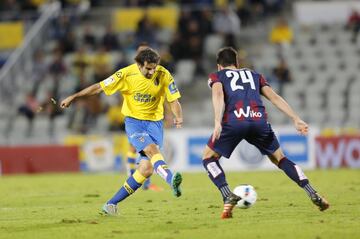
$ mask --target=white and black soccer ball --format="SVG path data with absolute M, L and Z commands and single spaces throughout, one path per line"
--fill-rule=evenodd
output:
M 254 205 L 257 199 L 257 194 L 253 186 L 252 185 L 244 184 L 245 185 L 240 185 L 234 188 L 233 193 L 242 198 L 237 204 L 236 206 L 243 209 L 246 209 Z

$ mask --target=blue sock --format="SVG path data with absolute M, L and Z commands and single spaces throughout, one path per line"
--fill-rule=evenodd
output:
M 218 158 L 216 158 L 212 157 L 212 158 L 203 159 L 203 165 L 205 169 L 208 173 L 208 175 L 211 180 L 216 186 L 222 194 L 223 200 L 228 196 L 231 194 L 231 190 L 230 190 L 227 182 L 226 179 L 225 173 L 220 164 Z
M 281 159 L 278 165 L 278 167 L 284 171 L 288 177 L 298 184 L 299 186 L 303 188 L 307 185 L 309 184 L 309 182 L 306 176 L 303 172 L 300 167 L 285 157 L 282 159 Z
M 146 179 L 143 175 L 142 176 L 138 170 L 136 170 L 133 175 L 129 176 L 129 177 L 124 184 L 120 189 L 107 203 L 110 204 L 117 204 L 135 192 L 143 183 Z
M 150 177 L 146 179 L 143 184 L 143 189 L 148 189 L 151 183 Z
M 162 155 L 160 154 L 156 154 L 151 158 L 151 162 L 153 165 L 155 172 L 160 176 L 171 186 L 173 174 L 171 170 L 169 169 L 167 164 L 165 162 Z

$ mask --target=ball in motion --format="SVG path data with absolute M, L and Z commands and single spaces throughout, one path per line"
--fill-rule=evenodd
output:
M 242 198 L 243 199 L 239 200 L 236 206 L 243 209 L 246 209 L 252 206 L 256 202 L 257 198 L 257 194 L 253 186 L 245 184 L 246 185 L 240 185 L 234 188 L 233 193 Z

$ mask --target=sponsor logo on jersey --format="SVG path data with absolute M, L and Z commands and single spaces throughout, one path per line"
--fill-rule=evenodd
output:
M 114 82 L 115 82 L 114 78 L 112 77 L 108 77 L 107 79 L 103 80 L 103 82 L 104 86 L 108 86 Z
M 176 94 L 174 93 L 178 92 L 178 89 L 174 81 L 168 86 L 168 87 L 171 94 Z
M 262 113 L 257 111 L 252 110 L 250 106 L 247 106 L 245 112 L 243 108 L 239 108 L 239 110 L 234 110 L 234 113 L 237 118 L 241 118 L 242 116 L 246 118 L 260 118 L 262 117 Z
M 156 99 L 156 97 L 151 95 L 152 94 L 147 94 L 135 93 L 134 98 L 135 101 L 142 102 L 154 102 Z

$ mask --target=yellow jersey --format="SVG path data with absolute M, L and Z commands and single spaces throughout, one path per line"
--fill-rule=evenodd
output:
M 106 79 L 100 82 L 102 88 L 106 95 L 111 95 L 119 91 L 122 95 L 124 99 L 121 112 L 126 116 L 142 120 L 158 121 L 164 119 L 164 100 L 171 102 L 181 97 L 173 78 L 167 69 L 159 65 L 157 66 L 151 79 L 146 78 L 140 71 L 137 64 L 135 63 L 119 70 Z

